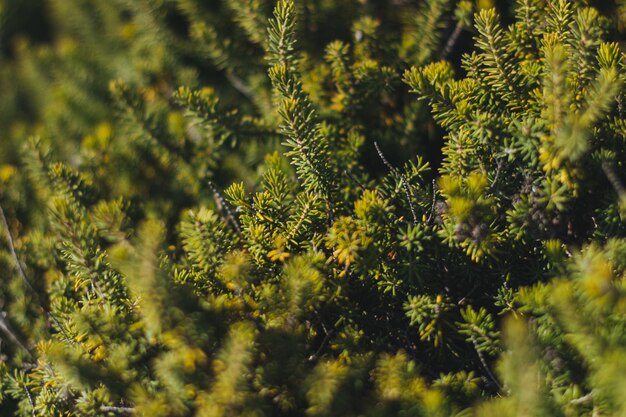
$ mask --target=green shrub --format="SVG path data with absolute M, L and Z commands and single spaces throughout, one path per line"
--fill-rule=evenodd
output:
M 38 46 L 18 41 L 14 57 L 0 67 L 0 82 L 10 92 L 0 101 L 12 116 L 0 117 L 5 133 L 0 170 L 0 338 L 0 413 L 23 416 L 297 416 L 626 416 L 626 194 L 623 175 L 626 160 L 625 61 L 620 46 L 621 3 L 592 8 L 585 1 L 519 0 L 504 16 L 514 22 L 506 26 L 490 2 L 430 0 L 424 2 L 247 0 L 204 2 L 192 0 L 49 0 L 51 42 Z

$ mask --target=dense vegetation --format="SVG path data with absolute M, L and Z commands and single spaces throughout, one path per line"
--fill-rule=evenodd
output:
M 0 414 L 23 416 L 568 416 L 626 416 L 626 117 L 626 59 L 623 49 L 626 2 L 555 0 L 480 1 L 288 0 L 22 0 L 0 2 L 0 283 Z

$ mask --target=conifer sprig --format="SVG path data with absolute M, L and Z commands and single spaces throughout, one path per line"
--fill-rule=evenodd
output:
M 271 66 L 269 72 L 269 76 L 275 89 L 279 106 L 278 111 L 282 120 L 281 127 L 287 139 L 285 145 L 292 149 L 285 154 L 290 158 L 305 189 L 319 194 L 327 200 L 331 198 L 332 190 L 332 177 L 327 143 L 325 138 L 321 136 L 316 113 L 308 96 L 303 89 L 297 73 L 297 57 L 295 51 L 295 34 L 296 20 L 294 2 L 287 0 L 282 0 L 277 3 L 274 12 L 274 19 L 270 19 L 269 40 L 269 59 Z

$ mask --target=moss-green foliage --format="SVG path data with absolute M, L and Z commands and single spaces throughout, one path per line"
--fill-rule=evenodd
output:
M 25 0 L 20 7 L 1 1 L 2 33 L 0 185 L 0 415 L 70 416 L 621 416 L 626 415 L 626 182 L 625 59 L 622 49 L 625 2 L 522 0 L 494 9 L 498 2 L 460 0 L 392 1 L 190 0 Z M 22 31 L 33 39 L 15 37 L 26 9 L 46 24 Z

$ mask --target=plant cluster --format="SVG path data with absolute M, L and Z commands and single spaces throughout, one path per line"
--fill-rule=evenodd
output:
M 594 5 L 582 0 L 517 0 L 511 10 L 498 11 L 490 1 L 448 0 L 403 1 L 183 0 L 48 0 L 53 42 L 38 47 L 20 40 L 7 63 L 0 65 L 0 82 L 8 92 L 0 101 L 6 139 L 0 147 L 0 414 L 23 416 L 471 416 L 626 416 L 626 261 L 626 118 L 626 58 L 621 48 L 624 2 Z

